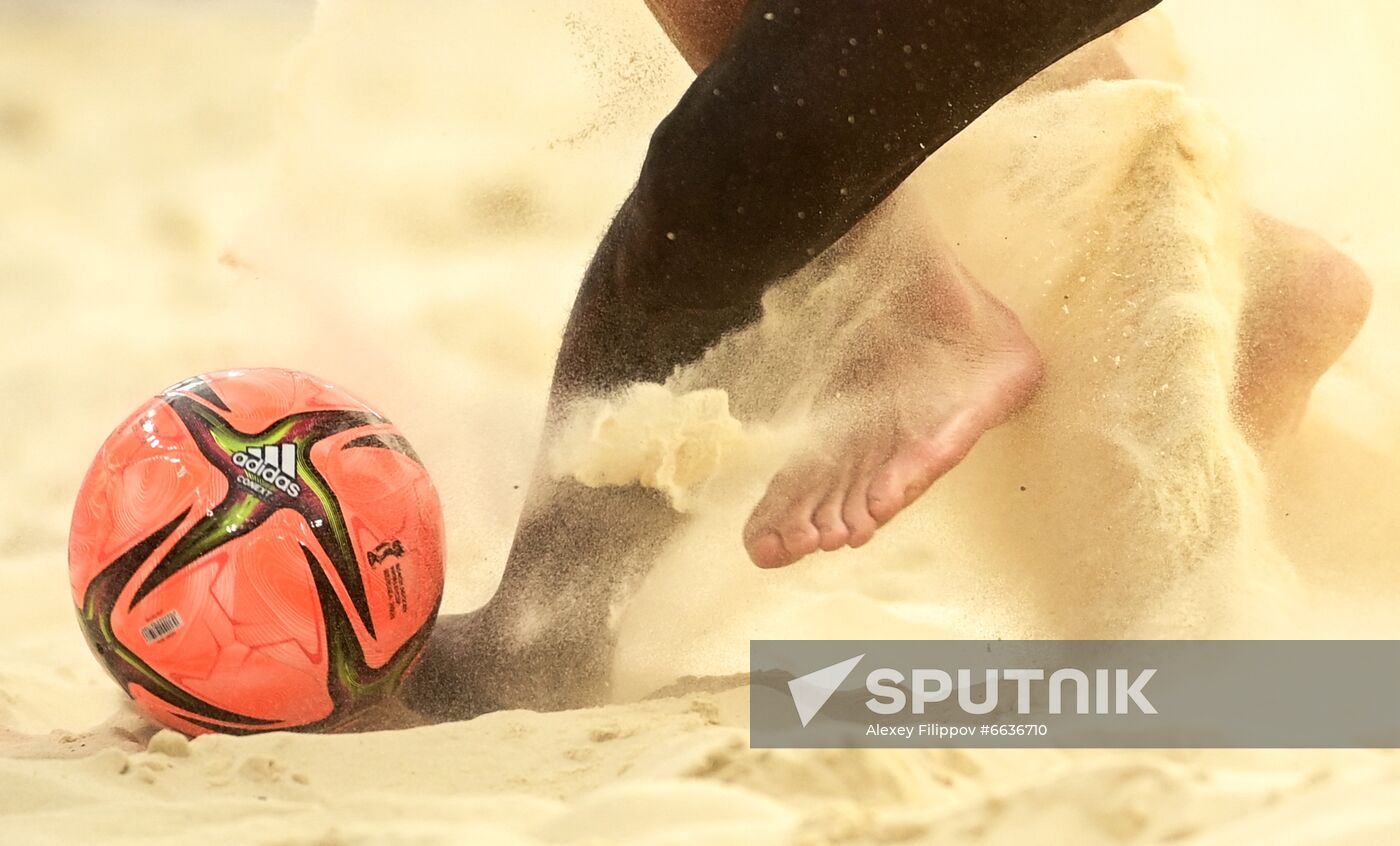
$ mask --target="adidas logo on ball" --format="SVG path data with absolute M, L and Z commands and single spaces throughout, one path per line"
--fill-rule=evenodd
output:
M 287 496 L 296 497 L 300 495 L 302 489 L 296 480 L 296 468 L 297 448 L 295 444 L 281 444 L 279 445 L 255 446 L 249 447 L 233 455 L 233 462 L 251 476 L 272 485 Z

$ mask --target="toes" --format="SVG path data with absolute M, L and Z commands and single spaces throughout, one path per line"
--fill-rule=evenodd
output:
M 882 525 L 922 494 L 939 478 L 964 458 L 977 439 L 978 432 L 972 415 L 964 414 L 951 420 L 932 436 L 911 441 L 900 447 L 891 458 L 882 465 L 871 482 L 868 498 L 868 508 L 872 516 Z
M 777 568 L 785 566 L 793 561 L 789 555 L 780 536 L 775 531 L 765 530 L 745 538 L 745 546 L 750 558 L 755 565 L 761 568 Z
M 789 557 L 792 561 L 817 551 L 819 547 L 819 532 L 811 520 L 812 511 L 810 507 L 790 513 L 787 518 L 779 522 L 776 528 Z
M 868 509 L 876 521 L 882 525 L 890 520 L 911 501 L 922 493 L 933 481 L 934 473 L 931 468 L 943 461 L 942 446 L 932 439 L 921 439 L 901 447 L 876 473 L 869 488 L 868 497 Z
M 847 542 L 850 547 L 857 548 L 868 542 L 873 536 L 879 524 L 868 509 L 868 489 L 870 477 L 866 475 L 859 478 L 848 491 L 842 510 L 843 521 L 848 530 Z
M 809 510 L 794 512 L 776 521 L 751 518 L 749 529 L 745 534 L 745 546 L 753 563 L 762 568 L 782 567 L 795 562 L 802 557 L 819 550 L 819 532 L 811 522 Z
M 818 546 L 824 551 L 833 551 L 842 547 L 848 542 L 850 535 L 842 514 L 846 491 L 844 484 L 829 494 L 813 515 L 813 522 L 819 533 Z
M 744 535 L 746 548 L 755 565 L 766 568 L 784 566 L 820 549 L 820 534 L 813 522 L 813 514 L 830 484 L 823 481 L 821 468 L 809 466 L 783 472 L 771 482 L 768 491 L 750 516 Z
M 814 511 L 812 517 L 812 522 L 818 532 L 818 547 L 824 551 L 834 551 L 845 545 L 849 539 L 850 534 L 843 517 L 842 512 L 853 472 L 851 465 L 843 464 Z
M 867 494 L 867 507 L 872 517 L 880 524 L 887 522 L 905 506 L 906 500 L 905 490 L 909 487 L 908 480 L 910 474 L 902 465 L 896 464 L 896 459 L 891 459 L 873 479 Z

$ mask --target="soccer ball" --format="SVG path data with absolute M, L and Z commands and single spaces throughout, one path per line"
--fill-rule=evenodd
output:
M 390 422 L 345 391 L 308 375 L 277 368 L 210 373 L 176 384 L 137 410 L 106 440 L 81 485 L 69 538 L 70 579 L 82 629 L 95 655 L 147 716 L 186 733 L 335 729 L 392 692 L 408 672 L 430 633 L 443 588 L 443 526 L 438 494 L 414 450 Z

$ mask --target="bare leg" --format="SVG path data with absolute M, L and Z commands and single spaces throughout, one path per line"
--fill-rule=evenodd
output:
M 747 5 L 723 48 L 655 133 L 639 182 L 614 221 L 587 272 L 561 347 L 551 399 L 551 417 L 557 423 L 574 399 L 636 381 L 658 381 L 699 356 L 725 334 L 756 319 L 764 290 L 829 247 L 893 191 L 925 158 L 1004 95 L 1050 63 L 1156 4 L 1154 0 L 1084 0 L 1069 7 L 1050 0 L 1009 0 L 998 4 L 920 0 L 871 6 L 826 0 L 781 5 L 757 0 Z M 605 688 L 609 606 L 644 568 L 676 518 L 647 491 L 588 488 L 539 478 L 532 492 L 500 589 L 487 606 L 471 617 L 443 619 L 405 693 L 410 705 L 438 717 L 458 717 L 510 705 L 558 707 L 596 700 Z M 890 490 L 907 494 L 947 460 L 941 454 L 910 457 L 936 468 L 891 475 Z M 883 456 L 902 439 L 945 439 L 936 423 L 903 426 L 873 454 Z M 989 411 L 966 430 L 992 424 L 998 415 Z

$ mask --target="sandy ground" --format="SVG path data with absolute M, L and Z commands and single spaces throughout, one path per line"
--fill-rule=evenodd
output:
M 1182 75 L 1187 88 L 1116 84 L 1009 106 L 976 127 L 921 174 L 930 208 L 972 269 L 1017 306 L 1062 374 L 1027 420 L 995 435 L 900 526 L 872 545 L 773 575 L 752 571 L 738 542 L 738 522 L 778 457 L 717 464 L 687 505 L 695 516 L 622 618 L 616 705 L 565 714 L 498 713 L 460 724 L 348 736 L 153 737 L 87 652 L 73 619 L 64 558 L 71 503 L 88 460 L 112 426 L 153 391 L 197 371 L 274 364 L 324 375 L 376 401 L 413 439 L 445 495 L 450 553 L 447 608 L 464 611 L 485 599 L 498 577 L 534 453 L 553 350 L 584 261 L 634 174 L 652 125 L 688 79 L 639 3 L 421 3 L 408 15 L 396 3 L 347 1 L 320 10 L 294 3 L 0 3 L 0 394 L 9 402 L 0 514 L 0 838 L 6 842 L 509 843 L 1393 843 L 1400 832 L 1400 758 L 1391 752 L 820 751 L 748 749 L 745 690 L 686 688 L 632 702 L 681 675 L 740 671 L 748 636 L 1009 636 L 1054 633 L 1083 609 L 1118 608 L 1145 597 L 1073 590 L 1055 577 L 1102 555 L 1149 577 L 1198 557 L 1210 579 L 1157 581 L 1146 598 L 1159 617 L 1197 632 L 1224 619 L 1251 635 L 1392 636 L 1400 588 L 1400 352 L 1393 150 L 1400 146 L 1400 68 L 1386 53 L 1400 22 L 1387 2 L 1168 3 L 1184 63 L 1144 46 L 1139 61 Z M 1219 402 L 1240 286 L 1228 223 L 1245 200 L 1329 236 L 1377 281 L 1375 313 L 1356 346 L 1326 379 L 1296 439 L 1263 460 L 1243 445 Z M 1064 255 L 995 247 L 992 219 L 1050 243 L 1099 222 L 1102 200 L 1138 197 L 1167 209 L 1161 231 L 1114 230 L 1103 240 L 1113 258 L 1083 270 Z M 850 316 L 839 304 L 870 269 L 855 262 L 811 290 L 791 284 L 770 303 L 775 314 Z M 1092 488 L 1112 532 L 1093 541 L 1055 533 L 1076 486 Z M 1112 351 L 1128 327 L 1171 335 L 1180 304 L 1201 329 L 1160 357 Z M 751 332 L 689 378 L 703 382 L 749 350 L 800 351 L 803 340 Z M 1181 409 L 1139 426 L 1131 414 L 1074 415 L 1106 395 Z M 1149 310 L 1129 321 L 1108 279 L 1154 267 L 1136 289 Z M 1166 139 L 1145 148 L 1156 182 L 1123 167 L 1126 139 Z M 1175 450 L 1115 464 L 1102 444 L 1169 444 Z M 764 369 L 730 385 L 734 409 L 783 373 Z M 1044 180 L 1075 149 L 1100 165 L 1072 180 Z M 1181 540 L 1183 519 L 1207 521 L 1209 553 Z M 1045 292 L 1079 280 L 1088 285 L 1072 312 Z M 1047 430 L 1084 453 L 1031 449 Z M 269 301 L 297 311 L 296 325 L 267 321 Z M 1023 147 L 1037 123 L 1064 144 Z M 1030 478 L 1036 496 L 1007 500 L 1007 485 Z M 1007 177 L 989 188 L 964 182 L 979 171 Z M 1114 353 L 1131 357 L 1125 369 L 1094 369 Z

